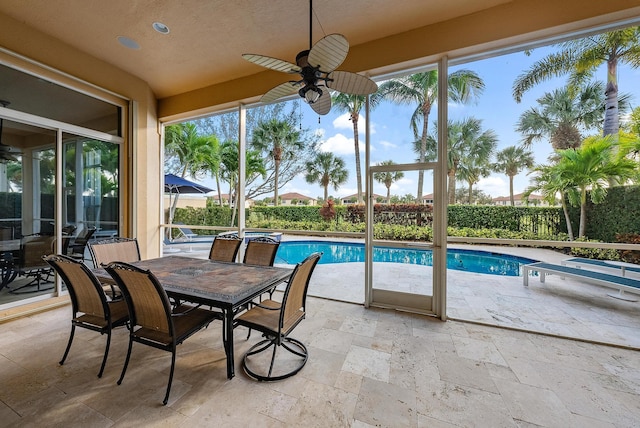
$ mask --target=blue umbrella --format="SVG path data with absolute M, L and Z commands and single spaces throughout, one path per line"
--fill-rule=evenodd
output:
M 204 194 L 214 191 L 206 187 L 173 174 L 165 174 L 164 181 L 164 186 L 165 192 L 169 193 L 178 194 L 184 193 L 185 194 L 191 194 L 200 193 Z
M 171 195 L 176 194 L 176 201 L 180 194 L 204 194 L 214 191 L 206 187 L 173 174 L 165 174 L 164 179 L 164 189 L 166 193 L 169 193 L 169 224 L 172 225 L 173 213 Z

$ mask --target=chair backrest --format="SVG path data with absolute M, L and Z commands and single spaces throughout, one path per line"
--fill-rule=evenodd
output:
M 115 261 L 128 262 L 133 262 L 141 260 L 138 242 L 135 238 L 125 238 L 117 237 L 89 243 L 89 250 L 95 267 L 98 268 Z
M 210 250 L 209 257 L 210 260 L 229 262 L 235 262 L 236 257 L 241 244 L 242 244 L 242 240 L 236 237 L 223 237 L 217 236 L 214 240 Z
M 75 239 L 69 246 L 72 254 L 80 255 L 84 258 L 85 249 L 89 240 L 93 235 L 96 231 L 95 227 L 90 228 L 85 228 L 79 232 L 78 236 Z M 65 250 L 64 254 L 68 254 Z
M 250 240 L 247 244 L 245 251 L 243 263 L 252 265 L 273 266 L 277 251 L 280 243 L 269 237 L 259 237 Z
M 44 257 L 44 261 L 51 265 L 60 276 L 67 286 L 72 302 L 74 314 L 80 312 L 106 319 L 109 314 L 109 309 L 105 294 L 99 281 L 83 262 L 75 260 L 69 256 L 52 254 Z
M 76 229 L 76 226 L 70 224 L 63 227 L 62 228 L 62 234 L 65 235 L 72 235 Z
M 306 297 L 309 283 L 312 274 L 316 266 L 322 255 L 321 251 L 312 254 L 296 266 L 287 285 L 282 301 L 283 305 L 280 316 L 280 327 L 284 326 L 286 320 L 293 319 L 299 316 L 300 313 L 304 314 L 306 305 Z
M 20 260 L 19 264 L 21 268 L 26 269 L 43 267 L 48 265 L 43 260 L 43 256 L 49 255 L 55 253 L 55 236 L 49 235 L 31 235 L 29 236 L 23 237 L 20 250 Z
M 113 262 L 104 267 L 113 278 L 121 290 L 127 303 L 132 327 L 137 326 L 173 336 L 173 325 L 171 321 L 171 306 L 168 296 L 157 279 L 150 271 L 141 269 L 127 263 L 119 262 Z

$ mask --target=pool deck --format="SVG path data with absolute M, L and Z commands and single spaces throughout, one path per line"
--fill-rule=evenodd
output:
M 508 277 L 449 270 L 447 280 L 447 316 L 452 319 L 542 333 L 557 336 L 627 347 L 640 348 L 640 302 L 631 302 L 609 297 L 611 289 L 570 279 L 562 279 L 556 275 L 548 276 L 544 284 L 533 278 L 527 287 L 523 286 L 522 277 Z M 364 300 L 364 263 L 345 263 L 318 265 L 310 283 L 309 295 L 336 300 L 362 304 Z M 431 294 L 432 267 L 392 263 L 374 263 L 374 287 L 416 293 Z M 515 255 L 552 263 L 560 263 L 567 255 L 548 249 L 451 244 L 448 248 L 474 249 Z M 183 251 L 176 253 L 197 257 L 206 257 L 210 244 L 198 244 L 194 242 L 190 253 Z M 332 240 L 327 238 L 283 236 L 283 240 Z

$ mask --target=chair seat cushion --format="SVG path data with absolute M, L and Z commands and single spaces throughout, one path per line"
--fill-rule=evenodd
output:
M 209 310 L 197 308 L 195 309 L 187 305 L 182 305 L 174 310 L 178 315 L 172 317 L 175 333 L 176 344 L 178 344 L 211 322 L 219 317 L 218 313 Z M 149 340 L 167 346 L 172 345 L 172 338 L 169 333 L 148 328 L 140 328 L 133 333 L 134 338 L 139 338 Z
M 259 306 L 255 306 L 248 311 L 239 316 L 237 319 L 240 323 L 256 329 L 263 332 L 265 328 L 274 332 L 279 332 L 279 327 L 280 309 L 281 303 L 273 300 L 264 300 L 259 305 L 269 308 L 273 308 L 278 310 L 265 309 Z M 288 319 L 284 320 L 284 324 L 282 330 L 282 334 L 287 334 L 305 315 L 304 311 L 298 310 L 293 316 Z

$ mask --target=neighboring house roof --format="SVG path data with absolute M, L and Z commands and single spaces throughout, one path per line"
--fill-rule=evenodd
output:
M 344 196 L 339 199 L 344 200 L 348 200 L 354 198 L 358 199 L 357 198 L 357 194 L 351 194 L 353 195 Z M 387 197 L 382 195 L 376 194 L 375 193 L 373 194 L 374 198 L 385 198 Z M 363 192 L 363 197 L 365 197 L 365 195 Z
M 309 197 L 305 195 L 295 192 L 288 192 L 290 193 L 285 193 L 278 196 L 282 200 L 291 200 L 295 199 L 300 200 L 315 200 L 316 198 Z
M 434 194 L 432 193 L 424 195 L 423 194 L 422 199 L 424 199 L 433 200 L 434 198 Z
M 508 201 L 510 200 L 510 196 L 502 196 L 494 198 L 491 200 L 495 202 L 504 201 Z M 529 200 L 537 199 L 538 200 L 543 200 L 544 198 L 543 196 L 534 194 L 530 194 L 528 197 Z M 518 194 L 514 194 L 514 200 L 523 200 L 524 198 L 524 193 L 520 193 Z

